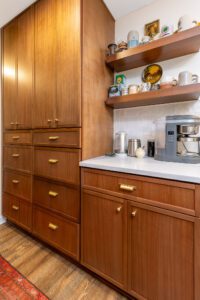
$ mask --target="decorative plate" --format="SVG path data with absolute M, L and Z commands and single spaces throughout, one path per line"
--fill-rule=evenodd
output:
M 142 76 L 143 83 L 144 82 L 148 82 L 152 84 L 154 84 L 158 82 L 161 78 L 163 73 L 162 67 L 160 65 L 156 64 L 154 64 L 147 66 L 144 70 Z

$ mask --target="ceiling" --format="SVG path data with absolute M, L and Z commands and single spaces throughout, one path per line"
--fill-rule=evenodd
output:
M 156 0 L 103 0 L 109 9 L 115 19 L 119 19 L 119 18 L 128 14 L 135 10 L 139 9 L 155 1 Z
M 128 14 L 129 13 L 146 5 L 156 0 L 103 0 L 111 12 L 115 19 L 117 19 Z M 35 2 L 37 0 L 0 0 L 0 28 L 8 22 L 31 4 Z

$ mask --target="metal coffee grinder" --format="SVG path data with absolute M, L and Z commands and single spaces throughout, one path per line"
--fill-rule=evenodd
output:
M 199 133 L 200 121 L 200 117 L 189 115 L 179 115 L 177 116 L 170 116 L 166 117 L 165 134 L 165 138 L 164 136 L 161 143 L 158 139 L 156 142 L 156 150 L 155 159 L 157 160 L 173 162 L 178 162 L 194 164 L 200 163 L 200 138 Z M 164 144 L 164 147 L 160 146 Z M 161 135 L 158 136 L 161 138 Z M 165 140 L 165 143 L 162 142 Z

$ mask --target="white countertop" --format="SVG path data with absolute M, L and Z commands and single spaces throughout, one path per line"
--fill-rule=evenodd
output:
M 98 157 L 80 162 L 80 166 L 84 167 L 105 170 L 126 173 L 154 177 L 175 180 L 196 183 L 200 183 L 200 164 L 193 164 L 177 163 L 169 162 L 157 161 L 152 158 L 144 157 L 146 158 L 141 159 L 125 156 L 117 155 L 114 157 L 108 157 L 106 156 Z

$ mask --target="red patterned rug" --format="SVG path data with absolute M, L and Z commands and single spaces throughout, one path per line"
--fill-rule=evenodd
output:
M 0 256 L 0 299 L 3 300 L 48 300 L 48 298 L 43 294 L 32 284 L 25 278 L 14 268 L 4 259 Z

